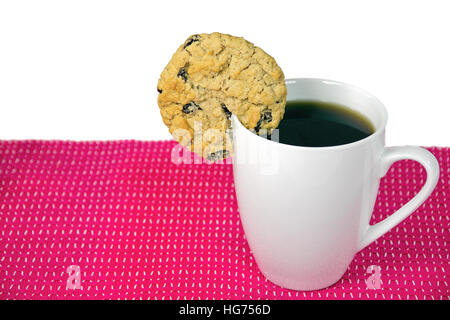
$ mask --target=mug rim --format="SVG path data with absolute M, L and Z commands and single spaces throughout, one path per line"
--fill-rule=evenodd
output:
M 367 91 L 357 86 L 343 82 L 328 79 L 318 78 L 289 78 L 284 80 L 287 85 L 291 82 L 305 81 L 332 84 L 342 87 L 346 87 L 359 92 L 359 93 L 367 96 L 376 101 L 382 116 L 381 124 L 376 128 L 375 132 L 364 138 L 353 142 L 340 145 L 318 147 L 300 146 L 287 144 L 266 139 L 254 133 L 250 130 L 246 128 L 234 114 L 232 114 L 233 123 L 238 123 L 237 125 L 242 127 L 243 129 L 257 138 L 262 139 L 267 142 L 276 144 L 283 147 L 306 150 L 314 150 L 319 151 L 345 149 L 352 148 L 368 142 L 382 134 L 385 130 L 388 118 L 387 110 L 383 103 L 375 96 Z

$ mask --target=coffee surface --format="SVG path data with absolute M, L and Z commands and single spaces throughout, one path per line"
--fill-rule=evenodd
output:
M 345 106 L 333 103 L 318 101 L 297 100 L 299 101 L 289 101 L 286 103 L 285 114 L 279 125 L 279 142 L 281 143 L 299 146 L 318 147 L 334 146 L 351 143 L 362 139 L 370 135 L 375 132 L 375 128 L 368 118 L 362 114 Z

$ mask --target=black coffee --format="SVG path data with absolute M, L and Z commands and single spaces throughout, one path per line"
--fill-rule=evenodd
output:
M 338 104 L 318 101 L 306 101 L 301 100 L 287 102 L 284 117 L 279 126 L 279 142 L 281 143 L 299 146 L 316 147 L 336 146 L 353 142 L 360 140 L 370 135 L 375 132 L 374 126 L 365 116 L 358 112 Z

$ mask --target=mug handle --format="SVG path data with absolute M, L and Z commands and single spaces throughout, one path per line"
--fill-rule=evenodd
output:
M 394 162 L 405 159 L 409 159 L 417 161 L 426 169 L 427 177 L 426 181 L 420 192 L 394 213 L 380 222 L 373 225 L 368 224 L 359 245 L 359 250 L 364 248 L 401 222 L 416 210 L 429 196 L 437 184 L 439 176 L 439 166 L 437 161 L 433 154 L 423 148 L 411 146 L 401 146 L 399 147 L 392 147 L 386 148 L 381 157 L 381 171 L 380 177 L 385 176 L 389 168 Z

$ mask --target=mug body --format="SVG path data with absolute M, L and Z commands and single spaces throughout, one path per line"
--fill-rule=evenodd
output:
M 340 104 L 364 114 L 373 124 L 376 130 L 373 134 L 361 140 L 348 144 L 329 147 L 304 147 L 288 145 L 268 140 L 255 134 L 244 127 L 234 115 L 232 119 L 234 152 L 233 167 L 235 186 L 241 220 L 250 248 L 261 271 L 272 282 L 286 288 L 298 290 L 313 290 L 330 286 L 342 277 L 358 249 L 358 242 L 368 223 L 374 206 L 380 179 L 380 157 L 384 149 L 384 134 L 387 117 L 385 108 L 377 98 L 356 87 L 339 82 L 320 79 L 287 79 L 286 83 L 288 91 L 288 100 L 318 100 Z

